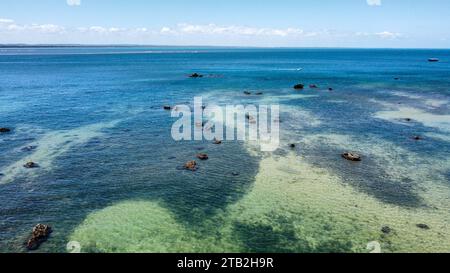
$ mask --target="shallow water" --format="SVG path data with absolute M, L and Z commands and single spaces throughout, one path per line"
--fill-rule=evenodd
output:
M 0 127 L 11 127 L 13 132 L 0 135 L 0 198 L 0 252 L 21 252 L 33 226 L 41 222 L 52 225 L 55 231 L 49 241 L 41 246 L 39 252 L 65 252 L 68 241 L 79 241 L 84 252 L 367 252 L 366 245 L 372 241 L 380 242 L 384 252 L 450 252 L 450 164 L 449 160 L 450 74 L 450 50 L 257 49 L 233 48 L 55 48 L 3 49 L 0 55 Z M 194 96 L 202 96 L 206 104 L 281 104 L 281 148 L 272 153 L 261 152 L 257 143 L 229 142 L 217 146 L 209 142 L 174 142 L 169 134 L 174 120 L 161 105 L 192 104 Z M 200 150 L 211 156 L 195 173 L 180 170 L 180 166 L 193 159 Z M 361 163 L 347 162 L 339 156 L 344 151 L 356 151 L 364 157 Z M 320 88 L 294 92 L 292 87 L 295 83 L 317 84 Z M 22 165 L 31 160 L 36 161 L 41 168 L 26 171 Z M 200 79 L 191 79 L 186 76 L 194 71 L 210 76 Z M 263 96 L 245 96 L 244 90 L 264 92 Z M 441 58 L 440 63 L 427 63 L 429 57 Z M 389 235 L 381 232 L 383 225 L 393 229 Z M 431 229 L 422 231 L 416 224 L 427 224 Z M 26 146 L 36 146 L 32 151 L 22 151 Z M 289 148 L 288 143 L 297 143 L 296 149 Z M 424 137 L 421 141 L 412 140 L 417 135 Z

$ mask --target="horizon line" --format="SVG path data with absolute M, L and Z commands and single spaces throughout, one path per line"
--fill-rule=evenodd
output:
M 450 48 L 442 47 L 435 47 L 437 48 L 429 47 L 371 47 L 333 46 L 320 46 L 316 47 L 312 46 L 301 46 L 297 47 L 293 46 L 251 46 L 229 45 L 172 45 L 160 44 L 162 45 L 154 44 L 129 44 L 125 43 L 111 44 L 98 44 L 82 43 L 78 44 L 64 43 L 61 44 L 55 43 L 0 43 L 0 48 L 8 48 L 31 47 L 39 48 L 52 47 L 120 47 L 187 47 L 222 48 L 244 48 L 267 49 L 392 49 L 429 50 L 450 50 Z

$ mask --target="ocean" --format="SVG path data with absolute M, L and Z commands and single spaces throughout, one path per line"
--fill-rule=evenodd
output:
M 34 226 L 39 223 L 51 225 L 54 231 L 49 239 L 36 252 L 68 252 L 67 243 L 76 242 L 82 252 L 276 252 L 285 253 L 324 252 L 370 252 L 368 245 L 378 244 L 383 252 L 450 252 L 450 50 L 380 49 L 322 49 L 187 47 L 112 47 L 30 47 L 0 48 L 0 127 L 11 128 L 10 132 L 0 133 L 0 252 L 26 252 L 25 244 Z M 205 105 L 280 105 L 280 147 L 274 152 L 262 152 L 255 143 L 243 141 L 224 141 L 220 146 L 208 141 L 173 141 L 170 128 L 176 120 L 163 106 L 192 105 L 195 97 L 202 97 Z M 208 154 L 209 160 L 200 162 L 197 172 L 187 171 L 181 167 L 201 152 Z M 362 155 L 362 162 L 349 162 L 340 155 L 348 150 Z M 27 169 L 22 166 L 29 161 L 37 162 L 39 168 Z M 304 90 L 294 90 L 293 86 L 300 83 L 305 85 Z M 191 73 L 201 73 L 203 78 L 189 78 Z M 428 62 L 428 58 L 438 58 L 440 62 Z

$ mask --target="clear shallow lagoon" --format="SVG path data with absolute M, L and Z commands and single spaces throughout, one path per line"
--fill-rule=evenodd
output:
M 51 239 L 40 247 L 40 252 L 65 252 L 68 241 L 79 241 L 85 252 L 366 252 L 367 242 L 379 241 L 384 252 L 450 252 L 450 50 L 276 49 L 145 47 L 0 48 L 0 127 L 9 127 L 13 132 L 0 135 L 0 189 L 0 252 L 21 252 L 33 226 L 38 223 L 50 224 L 54 229 Z M 192 104 L 194 96 L 203 96 L 206 104 L 277 103 L 281 105 L 282 146 L 275 153 L 262 153 L 252 143 L 226 142 L 221 146 L 206 142 L 174 142 L 169 133 L 174 120 L 162 105 Z M 201 149 L 211 156 L 195 173 L 180 170 L 180 166 L 193 159 Z M 340 154 L 346 151 L 356 151 L 363 155 L 363 162 L 355 164 L 341 159 Z M 317 84 L 319 89 L 292 90 L 296 83 Z M 38 169 L 26 170 L 21 166 L 31 159 L 40 165 Z M 192 80 L 186 76 L 194 72 L 215 76 Z M 242 93 L 262 91 L 264 96 L 247 96 Z M 384 235 L 382 226 L 389 226 L 393 232 Z M 37 146 L 34 151 L 21 151 L 25 146 Z M 428 224 L 429 230 L 419 229 L 416 224 Z M 431 57 L 440 58 L 438 63 L 426 62 Z M 420 141 L 411 140 L 416 134 L 424 138 Z M 288 148 L 288 143 L 297 143 L 297 149 Z

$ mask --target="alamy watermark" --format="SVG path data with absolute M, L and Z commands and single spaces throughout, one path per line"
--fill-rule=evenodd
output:
M 229 141 L 252 141 L 256 142 L 260 145 L 261 151 L 270 152 L 275 151 L 280 146 L 280 109 L 279 105 L 228 105 L 224 106 L 212 105 L 204 106 L 202 97 L 195 97 L 193 109 L 188 105 L 178 105 L 172 108 L 172 118 L 180 118 L 173 124 L 171 133 L 172 137 L 175 141 L 220 141 L 224 140 Z

